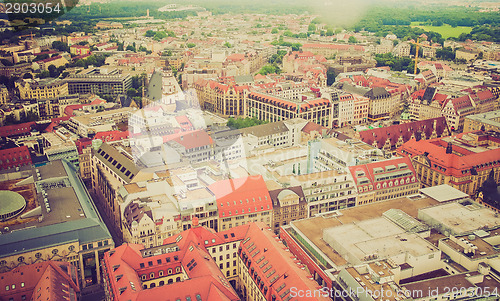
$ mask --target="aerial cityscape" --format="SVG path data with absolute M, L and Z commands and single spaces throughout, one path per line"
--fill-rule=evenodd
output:
M 290 301 L 313 300 L 354 301 L 403 301 L 500 300 L 500 2 L 475 0 L 296 1 L 194 0 L 164 1 L 68 0 L 6 0 L 0 3 L 0 301 L 34 300 L 146 301 Z

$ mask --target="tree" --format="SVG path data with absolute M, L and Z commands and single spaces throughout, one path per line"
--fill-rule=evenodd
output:
M 136 52 L 136 50 L 134 46 L 132 45 L 128 45 L 126 48 L 127 52 L 129 50 L 135 52 Z
M 311 23 L 310 25 L 309 23 L 308 30 L 309 31 L 315 32 L 316 31 L 316 27 L 315 24 Z
M 52 48 L 63 52 L 69 52 L 69 48 L 68 44 L 60 41 L 54 41 L 52 44 Z
M 278 33 L 278 29 L 277 28 L 273 28 L 271 31 L 271 34 L 277 34 Z
M 159 41 L 167 37 L 168 35 L 163 31 L 160 31 L 156 32 L 153 38 L 154 40 Z
M 329 69 L 327 72 L 327 85 L 330 86 L 335 82 L 336 75 L 333 69 Z
M 273 74 L 279 74 L 280 72 L 280 68 L 277 66 L 273 64 L 268 64 L 264 66 L 263 66 L 258 73 L 262 75 Z
M 52 64 L 48 66 L 49 76 L 53 78 L 55 78 L 59 76 L 60 74 L 55 66 L 55 65 Z
M 353 36 L 350 36 L 348 40 L 349 43 L 354 43 L 352 44 L 357 43 L 357 39 Z
M 196 46 L 196 44 L 192 43 L 188 43 L 187 42 L 186 47 L 191 48 L 197 47 Z
M 147 30 L 145 34 L 146 37 L 154 37 L 155 35 L 155 31 L 151 30 Z
M 225 42 L 224 45 L 225 47 L 230 48 L 233 46 L 228 42 Z

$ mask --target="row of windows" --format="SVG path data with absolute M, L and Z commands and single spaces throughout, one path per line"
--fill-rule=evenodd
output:
M 164 271 L 162 270 L 161 269 L 158 273 L 158 277 L 163 277 L 164 275 Z M 152 271 L 149 275 L 149 279 L 154 279 L 155 277 L 155 273 L 153 272 Z M 167 271 L 167 274 L 170 275 L 173 273 L 173 269 L 171 268 L 170 267 Z M 147 274 L 142 274 L 141 277 L 142 280 L 147 280 Z M 180 273 L 181 272 L 181 268 L 180 267 L 176 267 L 175 271 L 176 273 Z

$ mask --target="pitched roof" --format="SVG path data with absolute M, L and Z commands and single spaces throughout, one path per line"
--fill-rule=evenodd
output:
M 399 154 L 415 156 L 419 155 L 423 155 L 431 161 L 431 169 L 446 175 L 452 175 L 459 179 L 471 174 L 472 170 L 479 172 L 483 170 L 488 170 L 494 165 L 500 164 L 500 148 L 492 149 L 485 149 L 479 148 L 477 152 L 471 151 L 464 147 L 461 147 L 469 143 L 461 138 L 470 133 L 462 133 L 455 136 L 452 148 L 454 152 L 451 154 L 445 153 L 448 143 L 441 138 L 417 141 L 412 139 L 397 150 Z M 492 136 L 488 134 L 484 134 L 484 138 L 491 140 L 495 143 L 500 143 L 500 138 Z M 483 135 L 481 131 L 473 132 Z
M 390 143 L 391 147 L 395 147 L 400 137 L 402 137 L 404 143 L 411 139 L 412 135 L 417 139 L 421 138 L 422 132 L 428 139 L 432 134 L 434 129 L 436 130 L 436 134 L 439 138 L 447 129 L 449 134 L 449 132 L 445 117 L 439 117 L 430 119 L 399 124 L 381 128 L 375 128 L 359 132 L 360 140 L 368 144 L 373 145 L 374 141 L 377 141 L 376 148 L 383 148 L 387 139 L 390 139 Z
M 226 217 L 237 216 L 243 214 L 248 214 L 270 210 L 272 210 L 272 202 L 266 185 L 261 175 L 251 176 L 241 178 L 218 181 L 208 186 L 208 189 L 215 195 L 218 207 L 219 217 Z
M 260 222 L 251 224 L 245 239 L 240 244 L 242 250 L 237 252 L 247 266 L 249 274 L 259 282 L 264 283 L 259 288 L 267 300 L 274 300 L 278 301 L 287 300 L 291 300 L 293 296 L 293 290 L 305 292 L 318 290 L 319 285 L 295 258 L 269 227 Z M 311 296 L 306 295 L 299 298 L 301 300 L 331 300 L 322 294 Z
M 27 265 L 22 265 L 2 274 L 0 281 L 0 287 L 4 288 L 8 286 L 13 287 L 14 284 L 16 289 L 6 290 L 4 289 L 0 290 L 0 300 L 8 300 L 12 298 L 15 300 L 21 300 L 23 294 L 29 297 L 26 299 L 37 299 L 38 295 L 41 294 L 41 299 L 46 300 L 64 301 L 71 300 L 77 300 L 77 295 L 80 290 L 77 272 L 74 266 L 67 262 L 49 261 L 36 263 Z
M 240 240 L 246 235 L 249 225 L 244 225 L 218 233 L 205 227 L 194 227 L 179 234 L 165 239 L 163 245 L 150 249 L 144 249 L 142 245 L 134 244 L 125 244 L 105 254 L 104 259 L 111 288 L 118 300 L 159 300 L 167 296 L 171 300 L 184 299 L 189 296 L 193 300 L 239 300 L 237 295 L 222 273 L 206 248 L 212 246 Z M 143 288 L 141 280 L 142 275 L 149 279 L 151 273 L 158 277 L 161 270 L 166 274 L 168 269 L 174 270 L 179 267 L 184 271 L 177 273 L 184 281 L 171 283 L 147 289 Z M 187 275 L 187 279 L 182 276 L 183 272 Z
M 214 143 L 212 138 L 206 131 L 202 130 L 198 130 L 196 131 L 192 131 L 188 133 L 183 132 L 178 136 L 172 139 L 174 141 L 178 143 L 187 149 L 191 149 L 196 148 L 213 145 Z
M 392 159 L 354 166 L 350 166 L 349 169 L 358 188 L 366 186 L 371 186 L 370 191 L 384 189 L 388 186 L 390 187 L 413 183 L 417 182 L 415 171 L 410 159 L 407 157 L 396 157 Z

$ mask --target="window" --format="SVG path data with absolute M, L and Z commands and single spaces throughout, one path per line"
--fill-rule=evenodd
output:
M 144 268 L 145 266 L 145 264 L 144 263 L 140 263 L 140 268 Z

